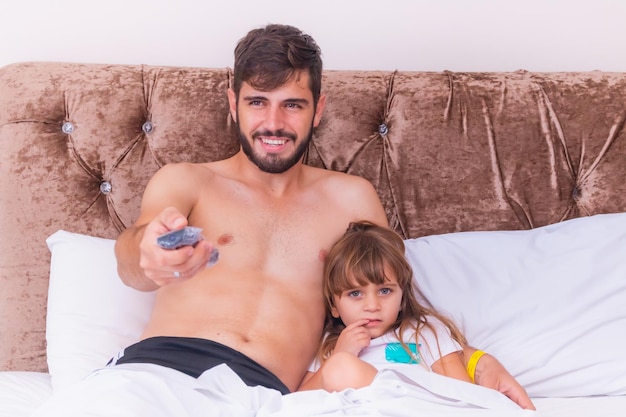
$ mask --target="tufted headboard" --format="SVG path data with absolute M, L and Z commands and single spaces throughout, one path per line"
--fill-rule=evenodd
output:
M 535 73 L 367 72 L 325 71 L 323 87 L 329 98 L 325 114 L 304 159 L 309 164 L 363 176 L 375 184 L 392 226 L 406 238 L 446 232 L 474 230 L 526 229 L 592 214 L 626 211 L 626 73 Z M 0 369 L 45 370 L 45 319 L 49 257 L 45 237 L 60 229 L 113 239 L 137 217 L 142 190 L 152 174 L 165 163 L 183 161 L 210 161 L 230 156 L 238 150 L 238 143 L 230 125 L 226 92 L 232 75 L 229 69 L 185 68 L 55 63 L 22 63 L 0 68 L 0 308 Z

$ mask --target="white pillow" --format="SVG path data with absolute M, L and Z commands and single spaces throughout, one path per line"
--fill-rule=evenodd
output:
M 114 240 L 105 239 L 67 232 L 61 230 L 51 235 L 46 241 L 51 252 L 51 262 L 46 331 L 48 364 L 53 389 L 58 390 L 79 381 L 94 370 L 102 367 L 120 350 L 138 339 L 148 319 L 153 304 L 154 294 L 140 292 L 124 285 L 117 274 L 117 266 L 114 254 Z
M 486 351 L 496 356 L 527 390 L 531 397 L 558 397 L 626 394 L 626 228 L 626 213 L 590 216 L 524 231 L 463 232 L 406 240 L 407 257 L 412 265 L 418 285 L 428 300 L 458 324 L 472 346 Z

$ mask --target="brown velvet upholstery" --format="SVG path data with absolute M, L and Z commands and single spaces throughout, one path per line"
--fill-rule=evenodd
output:
M 364 176 L 376 186 L 393 227 L 407 238 L 438 233 L 473 230 L 528 229 L 583 215 L 626 211 L 626 73 L 450 73 L 326 71 L 323 85 L 329 100 L 325 114 L 305 158 L 309 164 Z M 44 238 L 59 229 L 113 239 L 137 217 L 142 190 L 150 176 L 164 163 L 182 161 L 205 161 L 225 158 L 239 149 L 229 123 L 226 92 L 232 74 L 229 69 L 186 68 L 50 63 L 23 63 L 0 68 L 0 323 L 0 370 L 45 370 L 45 318 L 49 255 Z M 74 130 L 67 135 L 62 129 L 65 122 L 70 122 Z M 100 189 L 105 181 L 113 186 L 108 194 Z M 147 120 L 153 127 L 141 130 Z

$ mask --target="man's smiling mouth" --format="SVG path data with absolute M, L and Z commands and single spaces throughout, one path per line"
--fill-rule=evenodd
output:
M 278 139 L 262 138 L 261 141 L 265 144 L 271 146 L 279 146 L 284 145 L 287 141 L 287 139 Z

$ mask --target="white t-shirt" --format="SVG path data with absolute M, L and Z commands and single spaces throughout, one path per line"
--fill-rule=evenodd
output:
M 379 370 L 400 367 L 413 364 L 418 364 L 430 371 L 432 364 L 444 356 L 462 349 L 461 345 L 453 339 L 448 328 L 439 320 L 432 316 L 427 316 L 427 320 L 434 328 L 434 333 L 430 328 L 425 326 L 419 330 L 419 335 L 416 346 L 415 332 L 411 331 L 403 333 L 404 342 L 416 353 L 411 358 L 399 342 L 394 332 L 391 331 L 377 338 L 371 339 L 370 345 L 360 352 L 359 358 L 371 364 Z M 308 371 L 315 372 L 320 366 L 319 361 L 315 359 Z

